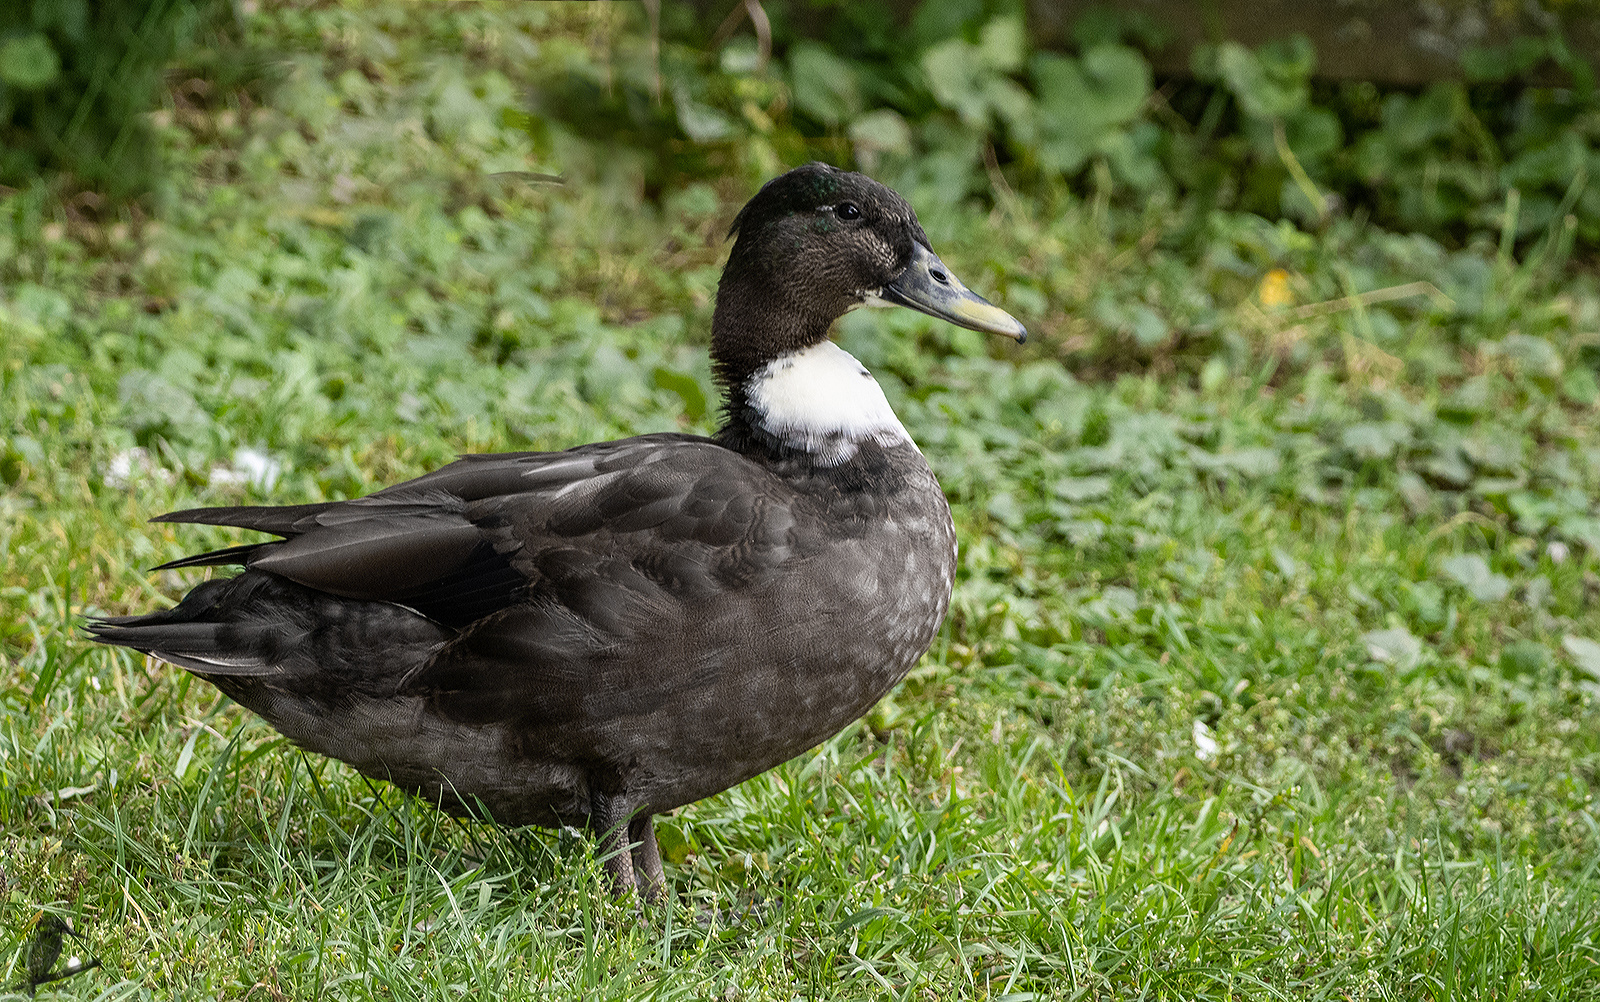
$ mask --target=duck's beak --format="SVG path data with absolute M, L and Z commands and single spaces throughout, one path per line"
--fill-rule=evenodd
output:
M 1018 320 L 970 290 L 955 276 L 931 250 L 919 243 L 915 245 L 911 261 L 902 274 L 887 284 L 878 295 L 882 301 L 911 308 L 969 329 L 1003 335 L 1020 343 L 1026 340 L 1026 329 Z

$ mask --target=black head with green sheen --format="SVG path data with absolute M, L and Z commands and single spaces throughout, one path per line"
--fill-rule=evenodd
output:
M 966 288 L 934 254 L 911 206 L 892 189 L 866 176 L 814 162 L 790 171 L 768 182 L 737 216 L 731 231 L 737 235 L 718 290 L 712 352 L 721 378 L 733 384 L 778 356 L 822 342 L 834 320 L 858 305 L 903 305 L 968 328 L 1024 340 L 1026 333 L 1021 323 Z

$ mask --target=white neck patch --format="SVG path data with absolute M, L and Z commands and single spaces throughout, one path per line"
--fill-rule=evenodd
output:
M 819 344 L 780 356 L 752 375 L 745 386 L 745 397 L 756 416 L 756 424 L 789 447 L 814 454 L 823 465 L 838 465 L 853 457 L 862 441 L 873 440 L 884 446 L 911 442 L 910 436 L 894 414 L 879 384 L 859 361 L 827 339 Z

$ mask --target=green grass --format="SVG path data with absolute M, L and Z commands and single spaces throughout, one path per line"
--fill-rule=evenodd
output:
M 31 922 L 42 909 L 70 917 L 106 966 L 49 989 L 82 998 L 504 998 L 1572 999 L 1600 997 L 1600 665 L 1583 641 L 1599 639 L 1600 447 L 1595 401 L 1600 292 L 1546 243 L 1450 249 L 1343 220 L 1319 236 L 1244 216 L 1109 211 L 1059 191 L 926 210 L 924 221 L 944 260 L 1027 322 L 1038 342 L 1017 353 L 905 312 L 850 315 L 838 337 L 874 369 L 951 494 L 963 547 L 954 610 L 931 655 L 868 720 L 786 766 L 659 822 L 674 903 L 644 912 L 611 901 L 581 837 L 456 823 L 287 745 L 266 726 L 183 673 L 83 641 L 80 616 L 173 602 L 196 577 L 144 568 L 232 537 L 219 530 L 145 525 L 147 516 L 183 506 L 350 497 L 472 451 L 550 447 L 715 422 L 704 347 L 724 230 L 753 181 L 739 173 L 640 202 L 573 136 L 540 149 L 502 113 L 544 63 L 605 42 L 606 15 L 544 8 L 374 4 L 312 11 L 272 7 L 250 21 L 251 44 L 282 55 L 252 93 L 179 89 L 158 122 L 174 170 L 193 180 L 158 212 L 97 219 L 24 191 L 0 206 L 0 979 L 19 981 Z M 1327 311 L 1261 307 L 1256 289 L 1278 267 L 1299 306 L 1424 280 L 1443 294 Z M 240 448 L 267 453 L 281 468 L 271 489 L 238 476 Z M 563 188 L 489 179 L 487 173 L 556 167 L 570 178 Z

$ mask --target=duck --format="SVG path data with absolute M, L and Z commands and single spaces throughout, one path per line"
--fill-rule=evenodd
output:
M 468 455 L 425 475 L 355 499 L 275 506 L 206 507 L 162 514 L 151 521 L 242 528 L 275 537 L 177 559 L 154 570 L 235 566 L 240 573 L 201 582 L 171 609 L 88 621 L 91 639 L 134 650 L 197 675 L 307 751 L 334 758 L 450 813 L 510 826 L 587 827 L 613 892 L 663 900 L 666 882 L 651 818 L 723 791 L 811 749 L 867 713 L 929 650 L 949 607 L 957 563 L 956 535 L 947 501 L 930 467 L 869 370 L 829 338 L 834 321 L 856 307 L 906 307 L 970 329 L 1024 341 L 1024 325 L 965 286 L 936 255 L 910 204 L 889 187 L 862 174 L 812 162 L 769 180 L 735 217 L 713 312 L 710 353 L 724 408 L 715 434 L 655 433 L 556 451 Z

